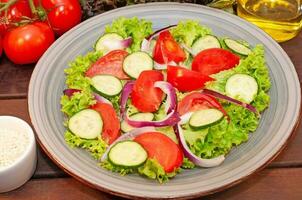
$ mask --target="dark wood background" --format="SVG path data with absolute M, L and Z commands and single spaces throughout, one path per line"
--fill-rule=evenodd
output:
M 295 135 L 288 144 L 284 151 L 270 164 L 263 170 L 252 176 L 242 183 L 227 190 L 222 192 L 207 196 L 203 199 L 234 199 L 243 200 L 254 199 L 272 199 L 277 200 L 281 199 L 302 200 L 302 127 L 299 125 L 295 131 Z M 110 199 L 122 199 L 90 188 L 72 178 L 61 170 L 39 149 L 38 154 L 38 163 L 36 171 L 32 179 L 19 189 L 8 193 L 0 194 L 0 199 L 51 199 L 99 199 L 103 200 Z M 34 65 L 21 66 L 15 65 L 2 56 L 0 63 L 0 115 L 13 115 L 24 119 L 30 123 L 29 115 L 27 109 L 27 89 L 31 74 L 34 68 Z M 295 66 L 301 82 L 302 72 L 302 56 L 301 52 L 302 46 L 302 32 L 295 39 L 281 44 L 284 49 L 292 60 Z

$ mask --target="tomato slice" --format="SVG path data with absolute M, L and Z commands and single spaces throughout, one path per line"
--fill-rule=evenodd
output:
M 95 105 L 91 106 L 91 109 L 93 109 L 100 113 L 101 116 L 103 121 L 103 130 L 101 135 L 103 140 L 108 144 L 110 144 L 114 142 L 120 135 L 120 123 L 117 115 L 113 107 L 110 105 L 106 103 L 96 103 Z
M 214 79 L 206 75 L 204 75 L 198 72 L 189 70 L 185 68 L 177 66 L 168 66 L 167 69 L 167 81 L 180 91 L 183 92 L 188 92 L 199 89 L 203 88 L 205 83 L 209 81 L 213 81 Z
M 192 70 L 197 71 L 203 74 L 204 75 L 209 75 L 217 73 L 224 70 L 230 69 L 234 67 L 239 63 L 240 57 L 230 52 L 230 51 L 219 48 L 210 48 L 212 49 L 207 49 L 202 51 L 195 56 L 192 63 Z
M 167 63 L 171 61 L 178 62 L 176 63 L 184 61 L 186 59 L 186 55 L 182 48 L 180 46 L 174 39 L 170 32 L 169 31 L 165 31 L 160 33 L 155 46 L 153 56 L 155 61 L 158 63 L 162 64 Z
M 225 111 L 220 103 L 212 96 L 207 94 L 203 94 L 199 92 L 192 92 L 183 98 L 178 104 L 178 111 L 180 115 L 182 115 L 188 112 L 193 112 L 199 110 L 211 108 L 215 108 L 219 110 L 225 114 L 223 115 L 227 115 L 226 111 Z
M 138 78 L 135 82 L 131 96 L 132 104 L 141 112 L 152 112 L 157 111 L 162 101 L 163 96 L 163 92 L 158 88 L 154 88 L 154 83 L 158 81 L 162 81 L 164 80 L 164 76 L 163 75 L 160 71 L 154 70 L 146 70 L 141 73 Z
M 86 76 L 88 77 L 92 77 L 96 75 L 105 74 L 107 74 L 115 76 L 120 79 L 129 79 L 129 77 L 124 73 L 122 68 L 124 59 L 128 54 L 126 51 L 122 50 L 114 50 L 102 57 L 91 66 L 86 72 Z
M 181 149 L 175 142 L 165 135 L 159 132 L 146 132 L 136 137 L 134 140 L 135 141 L 142 145 L 145 150 L 147 151 L 148 155 L 149 158 L 153 158 L 157 160 L 161 165 L 164 168 L 165 172 L 172 172 L 177 168 L 181 166 L 183 161 L 183 153 Z

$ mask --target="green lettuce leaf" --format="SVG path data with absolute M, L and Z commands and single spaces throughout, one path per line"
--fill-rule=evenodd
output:
M 66 85 L 70 88 L 89 91 L 91 90 L 90 85 L 90 79 L 87 77 L 85 77 L 85 73 L 92 63 L 96 62 L 102 55 L 100 52 L 90 52 L 83 56 L 78 56 L 75 60 L 70 63 L 69 62 L 69 67 L 64 70 L 64 71 L 66 75 Z
M 176 170 L 170 173 L 166 173 L 163 168 L 158 162 L 157 160 L 153 159 L 148 159 L 144 165 L 138 168 L 138 173 L 142 175 L 148 177 L 146 178 L 154 179 L 158 180 L 158 182 L 162 183 L 166 182 L 171 178 L 175 176 L 176 174 L 180 172 L 180 169 L 176 169 Z
M 92 94 L 89 90 L 82 90 L 84 91 L 74 93 L 71 97 L 65 96 L 67 95 L 62 95 L 61 98 L 60 102 L 61 104 L 61 111 L 67 115 L 69 117 L 73 116 L 76 113 L 96 103 L 96 102 Z
M 184 157 L 183 162 L 181 168 L 184 169 L 192 169 L 196 167 L 194 163 L 189 160 L 188 158 Z
M 132 37 L 133 41 L 132 45 L 127 49 L 130 53 L 131 52 L 139 51 L 141 47 L 141 43 L 144 38 L 148 36 L 153 32 L 152 28 L 152 24 L 151 22 L 144 19 L 138 19 L 137 17 L 129 18 L 121 17 L 115 20 L 114 20 L 112 24 L 105 27 L 105 33 L 117 33 L 123 37 L 123 38 Z
M 117 166 L 113 165 L 112 163 L 107 160 L 104 160 L 106 161 L 100 163 L 100 166 L 110 171 L 118 173 L 122 176 L 129 174 L 135 173 L 138 170 L 134 168 L 129 168 Z
M 65 133 L 64 137 L 66 142 L 69 146 L 73 148 L 76 147 L 82 148 L 88 150 L 91 154 L 93 158 L 97 160 L 101 158 L 107 147 L 107 145 L 102 139 L 98 139 L 90 140 L 81 138 L 75 135 L 69 131 L 67 130 Z
M 190 131 L 191 136 L 191 140 L 187 140 L 191 150 L 197 155 L 203 158 L 212 158 L 229 152 L 233 146 L 236 146 L 247 141 L 250 133 L 255 131 L 259 123 L 259 118 L 255 114 L 244 108 L 227 102 L 222 102 L 224 107 L 230 118 L 230 122 L 225 119 L 220 122 L 220 123 L 208 128 L 208 132 L 203 141 L 202 138 L 196 138 L 195 142 L 192 143 L 193 137 L 192 131 Z M 269 106 L 270 98 L 267 93 L 271 85 L 268 68 L 265 63 L 263 46 L 257 45 L 253 50 L 251 54 L 244 59 L 241 60 L 238 66 L 230 70 L 223 71 L 213 75 L 216 80 L 207 84 L 205 88 L 215 90 L 221 93 L 225 93 L 225 85 L 228 78 L 236 73 L 240 73 L 247 74 L 255 78 L 259 86 L 258 93 L 252 104 L 260 112 L 267 108 Z M 186 129 L 184 133 L 188 132 Z
M 210 82 L 206 83 L 206 88 L 217 91 L 221 93 L 225 93 L 225 86 L 227 81 L 229 77 L 237 73 L 247 74 L 255 78 L 258 84 L 258 93 L 254 100 L 251 104 L 260 112 L 269 106 L 270 98 L 267 93 L 271 86 L 270 78 L 268 69 L 265 62 L 264 53 L 264 49 L 262 45 L 258 45 L 251 51 L 253 52 L 244 59 L 241 59 L 239 65 L 232 69 L 223 71 L 218 73 L 211 76 L 217 80 Z
M 190 47 L 191 45 L 192 47 L 193 42 L 200 37 L 202 37 L 208 34 L 212 34 L 212 30 L 207 27 L 200 25 L 199 21 L 195 20 L 186 20 L 184 21 L 180 21 L 176 27 L 171 30 L 171 32 L 176 41 L 180 43 L 183 43 Z

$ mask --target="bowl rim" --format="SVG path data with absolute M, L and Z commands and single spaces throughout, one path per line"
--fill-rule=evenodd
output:
M 299 97 L 299 110 L 294 123 L 288 136 L 284 142 L 280 147 L 267 161 L 245 176 L 241 178 L 224 185 L 224 186 L 204 191 L 178 197 L 160 197 L 154 198 L 143 196 L 145 197 L 114 191 L 93 183 L 67 169 L 59 160 L 52 155 L 40 139 L 36 132 L 37 140 L 43 150 L 51 160 L 55 162 L 63 171 L 67 173 L 73 177 L 77 180 L 86 185 L 104 192 L 122 197 L 134 199 L 142 199 L 140 198 L 149 199 L 158 199 L 156 198 L 165 199 L 189 199 L 207 195 L 222 191 L 238 184 L 245 180 L 254 174 L 260 171 L 264 168 L 275 159 L 286 146 L 293 137 L 297 134 L 296 130 L 302 118 L 302 103 L 300 98 L 301 96 L 301 88 L 299 83 L 299 90 L 300 88 Z M 205 9 L 210 10 L 227 15 L 235 17 L 235 16 L 226 12 L 201 5 L 189 3 L 167 2 L 152 2 L 150 3 L 127 6 L 102 13 L 97 17 L 101 17 L 102 15 L 106 15 L 131 8 L 144 7 L 148 5 L 155 6 L 157 5 L 162 6 L 186 6 Z M 238 17 L 236 18 L 241 22 L 247 23 L 255 29 L 265 35 L 268 40 L 273 41 L 265 32 L 256 26 Z M 93 20 L 94 16 L 93 18 L 88 19 L 80 24 L 87 23 Z M 30 103 L 28 100 L 28 110 L 31 114 L 30 108 Z M 67 32 L 77 29 L 78 25 L 70 30 Z M 282 48 L 278 45 L 281 51 L 287 55 Z M 31 86 L 33 81 L 31 77 L 29 85 Z M 61 41 L 63 37 L 62 38 L 57 39 L 57 43 Z M 295 69 L 295 74 L 298 78 L 296 70 Z M 28 87 L 28 94 L 31 88 Z M 30 116 L 31 121 L 33 121 L 31 115 Z M 32 76 L 35 74 L 33 72 Z

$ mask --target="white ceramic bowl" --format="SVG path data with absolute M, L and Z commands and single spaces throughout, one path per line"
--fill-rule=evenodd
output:
M 15 189 L 19 187 L 25 183 L 30 179 L 34 172 L 36 168 L 37 158 L 36 146 L 35 137 L 32 129 L 28 123 L 21 119 L 16 117 L 10 116 L 0 116 L 0 129 L 5 129 L 12 130 L 20 132 L 21 131 L 26 133 L 29 137 L 29 141 L 24 151 L 20 157 L 19 157 L 10 165 L 0 168 L 0 193 L 7 192 Z

